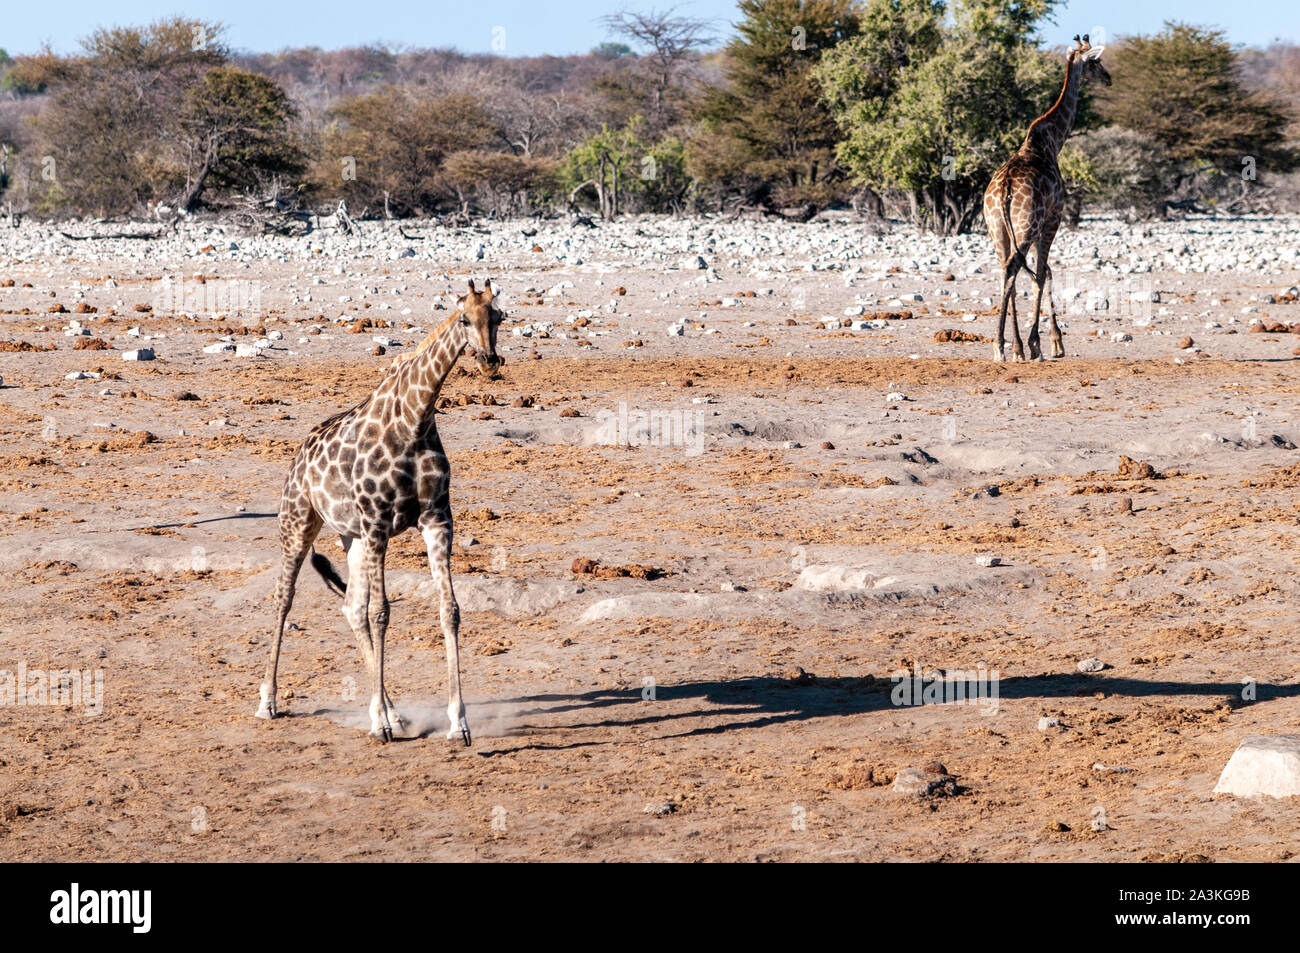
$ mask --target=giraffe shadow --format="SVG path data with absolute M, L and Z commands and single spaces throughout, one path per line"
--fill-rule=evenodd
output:
M 880 679 L 847 677 L 817 678 L 805 685 L 778 677 L 743 677 L 738 679 L 698 681 L 656 687 L 654 700 L 643 699 L 641 689 L 598 690 L 582 693 L 529 695 L 496 702 L 513 710 L 514 723 L 506 737 L 575 732 L 581 736 L 561 743 L 528 742 L 477 752 L 485 758 L 528 750 L 556 750 L 626 743 L 626 739 L 581 737 L 583 732 L 658 726 L 667 730 L 653 739 L 659 741 L 699 736 L 736 733 L 778 725 L 805 723 L 819 718 L 869 714 L 901 707 L 893 702 L 895 682 Z M 1255 700 L 1243 701 L 1241 683 L 1158 680 L 1064 673 L 999 679 L 996 700 L 1088 697 L 1097 693 L 1139 699 L 1187 696 L 1214 698 L 1235 708 L 1300 696 L 1300 685 L 1255 684 Z M 576 720 L 556 726 L 553 717 L 566 714 L 577 716 Z M 695 719 L 708 719 L 708 725 L 690 725 Z M 546 717 L 544 724 L 528 719 Z M 973 700 L 964 707 L 980 708 Z

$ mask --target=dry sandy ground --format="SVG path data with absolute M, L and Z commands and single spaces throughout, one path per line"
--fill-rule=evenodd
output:
M 249 269 L 197 237 L 183 261 L 91 260 L 86 242 L 53 259 L 0 258 L 0 339 L 54 350 L 0 352 L 0 669 L 101 670 L 103 714 L 69 704 L 0 707 L 0 860 L 586 859 L 595 860 L 1289 860 L 1298 854 L 1295 804 L 1212 795 L 1217 774 L 1245 736 L 1300 731 L 1295 631 L 1300 583 L 1300 334 L 1249 332 L 1242 310 L 1254 295 L 1262 321 L 1300 323 L 1300 304 L 1267 302 L 1297 275 L 1153 271 L 1142 276 L 1162 296 L 1149 326 L 1120 315 L 1072 315 L 1063 361 L 995 366 L 988 343 L 935 342 L 944 328 L 991 336 L 989 274 L 967 274 L 971 260 L 880 263 L 879 312 L 893 293 L 921 292 L 885 329 L 821 329 L 861 292 L 832 269 L 765 277 L 717 259 L 715 282 L 670 267 L 577 265 L 530 250 L 563 240 L 559 227 L 473 265 L 509 294 L 502 380 L 454 371 L 438 426 L 452 459 L 464 673 L 474 747 L 445 742 L 445 662 L 420 539 L 408 532 L 390 550 L 389 688 L 416 735 L 384 747 L 365 737 L 365 673 L 335 600 L 309 569 L 302 578 L 281 665 L 281 720 L 253 719 L 271 629 L 278 492 L 295 445 L 318 420 L 363 398 L 390 361 L 439 318 L 430 305 L 464 281 L 466 262 L 355 256 L 335 275 L 335 254 L 295 245 Z M 258 313 L 210 318 L 144 310 L 164 273 L 261 281 Z M 997 671 L 998 705 L 894 705 L 891 675 L 923 669 Z M 700 427 L 675 446 L 609 445 L 600 429 L 622 404 Z M 957 780 L 934 797 L 898 794 L 889 783 L 899 770 L 938 762 Z M 201 353 L 225 331 L 244 341 L 283 331 L 259 357 Z M 80 351 L 62 330 L 79 300 L 98 310 L 80 317 L 108 349 Z M 574 573 L 577 557 L 660 573 Z M 1192 230 L 1230 244 L 1241 223 L 1200 223 Z M 336 315 L 395 322 L 353 336 Z M 123 362 L 120 350 L 154 346 L 154 363 Z M 540 320 L 556 324 L 544 339 L 509 332 Z M 1083 675 L 1076 663 L 1092 656 L 1108 667 Z M 375 333 L 401 343 L 373 356 Z M 941 312 L 945 287 L 967 300 Z M 317 543 L 342 568 L 336 540 Z M 562 296 L 532 296 L 567 278 Z M 102 379 L 65 379 L 102 366 Z M 557 333 L 590 313 L 572 338 Z

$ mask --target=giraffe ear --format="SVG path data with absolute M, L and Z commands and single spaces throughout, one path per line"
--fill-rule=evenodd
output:
M 1091 47 L 1086 54 L 1084 59 L 1099 60 L 1105 48 L 1104 46 Z

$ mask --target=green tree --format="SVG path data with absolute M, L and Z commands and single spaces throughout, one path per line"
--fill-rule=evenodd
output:
M 201 84 L 207 71 L 223 66 L 229 51 L 220 40 L 221 25 L 176 16 L 141 27 L 117 27 L 98 30 L 82 41 L 80 53 L 63 59 L 47 51 L 25 61 L 25 84 L 48 89 L 51 97 L 35 121 L 36 145 L 30 154 L 42 157 L 43 209 L 66 207 L 78 212 L 125 213 L 148 201 L 169 199 L 185 189 L 185 160 L 176 150 L 178 118 L 185 114 L 188 91 Z
M 958 0 L 950 6 L 940 0 L 868 0 L 858 34 L 825 55 L 814 74 L 845 136 L 836 153 L 856 182 L 874 190 L 895 192 L 906 198 L 913 222 L 943 234 L 969 231 L 980 213 L 983 191 L 992 173 L 1022 142 L 1030 123 L 1052 105 L 1064 80 L 1064 58 L 1043 53 L 1037 46 L 1037 25 L 1048 16 L 1056 0 Z M 1075 128 L 1088 124 L 1088 100 L 1082 97 Z
M 1221 31 L 1168 21 L 1159 35 L 1127 37 L 1107 56 L 1114 83 L 1099 103 L 1105 119 L 1157 142 L 1179 169 L 1174 192 L 1201 192 L 1231 176 L 1233 181 L 1249 181 L 1242 176 L 1243 166 L 1282 173 L 1296 167 L 1298 155 L 1287 143 L 1286 129 L 1293 118 L 1286 106 L 1267 92 L 1248 89 L 1238 77 L 1238 56 Z
M 840 133 L 812 75 L 824 53 L 857 33 L 857 17 L 850 0 L 740 0 L 741 21 L 737 26 L 737 35 L 725 48 L 725 84 L 706 93 L 696 107 L 698 126 L 688 148 L 691 175 L 714 188 L 715 194 L 740 189 L 753 201 L 784 206 L 811 203 L 818 206 L 832 199 L 842 174 L 833 154 Z
M 1265 92 L 1248 90 L 1237 77 L 1237 55 L 1221 31 L 1168 21 L 1158 35 L 1125 37 L 1107 58 L 1115 83 L 1102 99 L 1101 110 L 1106 120 L 1157 139 L 1176 162 L 1206 162 L 1239 169 L 1241 155 L 1262 155 L 1282 144 L 1289 116 L 1284 106 Z
M 249 189 L 263 184 L 267 178 L 298 177 L 304 169 L 304 157 L 289 132 L 298 111 L 281 88 L 269 78 L 227 65 L 205 72 L 200 82 L 186 91 L 177 124 L 178 138 L 185 153 L 187 184 L 178 206 L 188 211 L 196 206 L 210 183 L 226 188 Z
M 600 214 L 607 220 L 624 211 L 635 209 L 654 212 L 676 212 L 684 207 L 692 184 L 686 170 L 685 148 L 680 138 L 668 135 L 656 142 L 648 140 L 646 123 L 639 115 L 620 129 L 612 130 L 605 126 L 567 154 L 559 167 L 559 180 L 573 204 L 578 195 L 588 190 L 595 194 Z

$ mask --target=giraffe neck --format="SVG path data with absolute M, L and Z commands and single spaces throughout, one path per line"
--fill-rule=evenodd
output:
M 1062 90 L 1055 104 L 1042 116 L 1031 125 L 1025 146 L 1041 152 L 1055 160 L 1072 128 L 1076 112 L 1083 65 L 1082 57 L 1071 55 L 1067 63 L 1066 76 Z
M 393 407 L 394 424 L 399 424 L 413 434 L 420 430 L 424 421 L 430 419 L 435 402 L 447 376 L 467 345 L 465 329 L 460 320 L 461 314 L 459 309 L 420 344 L 416 351 L 381 384 L 379 391 L 391 390 L 395 400 Z

